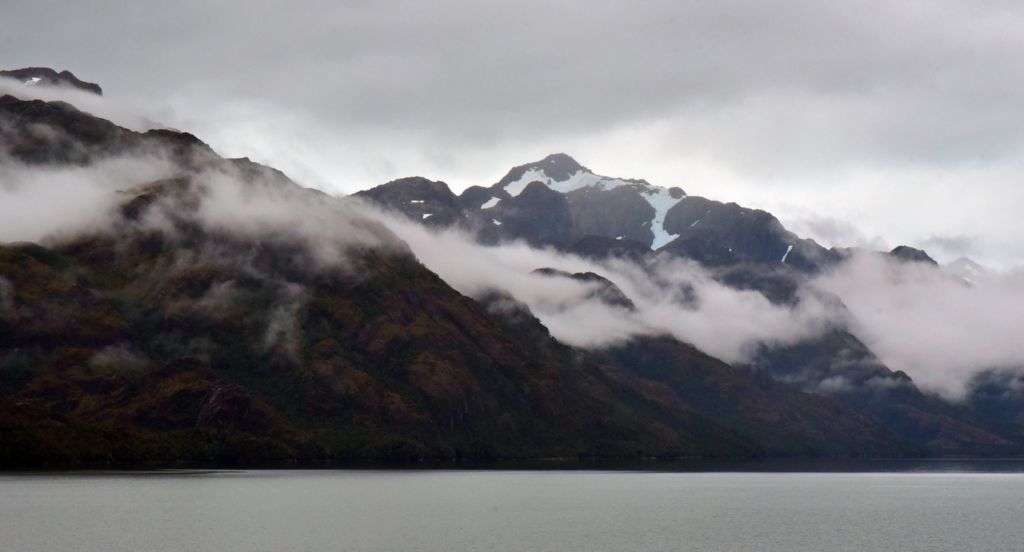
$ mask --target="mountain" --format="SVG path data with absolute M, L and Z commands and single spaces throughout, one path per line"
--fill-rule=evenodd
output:
M 841 254 L 791 233 L 770 213 L 684 194 L 680 187 L 662 188 L 641 179 L 623 179 L 599 176 L 567 155 L 559 153 L 513 168 L 491 187 L 472 186 L 457 197 L 446 184 L 419 178 L 400 179 L 357 194 L 415 219 L 426 217 L 431 225 L 460 227 L 473 233 L 486 243 L 520 239 L 537 246 L 554 246 L 571 251 L 584 239 L 584 248 L 596 246 L 595 238 L 641 243 L 650 251 L 667 252 L 712 266 L 730 266 L 739 264 L 788 265 L 803 273 L 813 273 L 840 261 Z
M 686 194 L 681 188 L 660 188 L 642 180 L 625 180 L 597 175 L 565 154 L 552 154 L 537 162 L 513 168 L 497 183 L 489 188 L 489 198 L 478 206 L 495 214 L 515 216 L 532 204 L 523 197 L 532 195 L 535 199 L 532 203 L 545 200 L 558 203 L 553 194 L 540 191 L 549 190 L 564 196 L 569 214 L 568 236 L 553 236 L 550 243 L 565 244 L 584 236 L 599 236 L 617 239 L 631 239 L 645 244 L 656 250 L 672 239 L 664 227 L 665 216 Z
M 591 292 L 587 295 L 586 299 L 595 299 L 609 306 L 618 307 L 628 310 L 635 310 L 635 305 L 613 282 L 593 272 L 582 272 L 572 273 L 547 267 L 533 270 L 533 273 L 556 278 L 564 278 L 590 284 L 596 284 Z
M 494 186 L 471 188 L 457 196 L 442 182 L 416 177 L 397 180 L 344 199 L 301 187 L 282 172 L 247 159 L 225 159 L 192 134 L 169 130 L 136 133 L 62 103 L 6 97 L 0 98 L 0 162 L 19 171 L 93 170 L 119 158 L 159 164 L 165 176 L 122 182 L 96 171 L 109 193 L 101 224 L 34 243 L 11 243 L 0 235 L 0 466 L 166 463 L 217 465 L 385 460 L 586 457 L 894 456 L 944 454 L 1013 454 L 1020 451 L 1020 425 L 1000 418 L 1022 412 L 1015 396 L 998 393 L 1018 385 L 1013 378 L 978 381 L 973 403 L 957 406 L 920 392 L 906 374 L 891 371 L 842 327 L 803 343 L 765 348 L 750 365 L 727 364 L 674 337 L 651 335 L 588 350 L 558 342 L 521 299 L 494 289 L 465 296 L 420 262 L 413 251 L 365 201 L 375 202 L 431 228 L 462 228 L 486 244 L 515 239 L 595 258 L 614 257 L 644 272 L 658 255 L 682 256 L 702 264 L 712 277 L 732 287 L 757 291 L 779 306 L 797 305 L 806 281 L 842 255 L 790 234 L 771 214 L 685 195 L 682 190 L 596 175 L 564 154 L 514 168 Z M 523 273 L 567 289 L 585 289 L 580 298 L 626 316 L 638 307 L 624 290 L 600 273 L 536 266 Z
M 46 244 L 5 244 L 0 251 L 6 306 L 0 318 L 0 436 L 4 462 L 29 464 L 169 460 L 246 462 L 379 458 L 532 457 L 553 455 L 752 454 L 759 450 L 728 430 L 691 412 L 660 408 L 610 380 L 594 367 L 573 361 L 572 352 L 552 341 L 524 345 L 506 333 L 481 305 L 457 293 L 416 261 L 401 242 L 383 227 L 341 206 L 349 226 L 377 236 L 377 246 L 346 251 L 344 266 L 320 266 L 313 243 L 274 231 L 235 232 L 205 223 L 201 217 L 214 177 L 230 176 L 246 184 L 245 192 L 264 194 L 314 210 L 333 199 L 298 187 L 267 168 L 272 178 L 254 178 L 252 162 L 222 160 L 197 145 L 200 155 L 178 155 L 180 174 L 171 179 L 141 184 L 123 192 L 109 231 Z M 149 141 L 149 137 L 89 121 L 111 135 L 82 146 L 76 162 L 108 157 Z M 8 98 L 3 105 L 23 120 L 30 111 L 40 125 L 88 117 L 61 104 L 21 105 Z M 29 161 L 63 159 L 64 141 L 37 145 Z M 164 135 L 166 148 L 190 137 Z M 47 118 L 53 112 L 72 117 Z
M 860 341 L 843 329 L 833 328 L 820 337 L 814 338 L 789 346 L 764 348 L 753 364 L 756 370 L 796 389 L 809 393 L 827 396 L 855 410 L 869 414 L 901 438 L 936 453 L 956 455 L 970 450 L 974 454 L 995 454 L 1014 449 L 1019 441 L 991 416 L 987 418 L 978 414 L 976 405 L 951 403 L 921 391 L 906 373 L 889 369 Z M 987 400 L 980 400 L 979 404 L 992 404 Z
M 400 179 L 354 194 L 433 228 L 458 228 L 485 245 L 520 240 L 536 247 L 550 247 L 592 259 L 622 258 L 644 265 L 664 254 L 698 262 L 718 281 L 736 289 L 757 291 L 776 304 L 796 305 L 798 290 L 812 277 L 835 266 L 849 254 L 844 251 L 825 248 L 786 229 L 778 219 L 767 212 L 685 194 L 681 188 L 661 188 L 641 179 L 621 179 L 598 175 L 566 154 L 556 153 L 535 162 L 514 167 L 496 183 L 488 187 L 472 186 L 456 196 L 444 182 L 417 177 Z
M 681 188 L 661 188 L 640 180 L 624 180 L 597 175 L 565 154 L 552 154 L 537 162 L 515 167 L 497 183 L 487 188 L 476 186 L 468 188 L 457 198 L 442 181 L 413 188 L 409 178 L 391 182 L 357 194 L 412 217 L 441 214 L 431 224 L 460 227 L 476 233 L 483 242 L 494 243 L 514 239 L 522 239 L 534 245 L 567 247 L 580 238 L 595 236 L 618 240 L 632 240 L 657 249 L 674 238 L 665 231 L 665 215 L 686 195 Z
M 626 345 L 612 348 L 603 353 L 611 363 L 607 369 L 612 377 L 634 387 L 653 400 L 668 404 L 678 403 L 710 415 L 718 421 L 757 436 L 761 444 L 774 454 L 796 450 L 813 455 L 824 449 L 838 455 L 868 456 L 893 453 L 891 440 L 895 437 L 907 447 L 900 454 L 928 454 L 930 449 L 920 441 L 900 437 L 883 421 L 866 411 L 848 407 L 830 397 L 803 393 L 777 381 L 764 372 L 729 366 L 673 339 L 665 338 L 640 338 Z M 778 400 L 801 406 L 778 408 Z M 837 433 L 836 422 L 845 427 Z
M 1024 375 L 1024 367 L 1019 366 L 1014 370 L 987 370 L 978 374 L 971 383 L 965 405 L 978 418 L 1012 440 L 1020 441 L 1024 436 Z
M 937 262 L 928 255 L 925 251 L 901 244 L 889 252 L 888 255 L 903 262 L 916 263 L 922 263 L 937 267 L 939 266 Z
M 779 220 L 768 212 L 684 194 L 681 189 L 658 188 L 645 181 L 609 178 L 597 175 L 566 154 L 553 154 L 539 161 L 515 167 L 491 187 L 470 187 L 457 197 L 443 182 L 428 181 L 430 186 L 409 187 L 406 178 L 357 194 L 432 226 L 462 228 L 487 245 L 518 239 L 537 246 L 550 246 L 594 260 L 620 259 L 645 267 L 666 254 L 698 262 L 715 280 L 734 289 L 756 291 L 778 306 L 797 307 L 812 277 L 827 273 L 856 252 L 849 249 L 827 249 L 786 229 Z M 953 404 L 921 391 L 907 374 L 891 370 L 845 326 L 823 327 L 821 335 L 788 345 L 762 346 L 747 368 L 800 392 L 826 397 L 878 421 L 904 441 L 941 454 L 980 453 L 993 454 L 1019 447 L 990 412 L 970 406 Z M 882 255 L 900 262 L 938 266 L 925 252 L 904 245 Z M 582 274 L 571 275 L 547 269 L 553 276 L 582 278 Z M 633 304 L 630 298 L 624 294 L 612 303 Z M 825 300 L 843 309 L 840 299 L 828 296 Z M 441 214 L 422 219 L 422 211 Z M 659 211 L 651 198 L 662 198 Z
M 179 462 L 210 464 L 310 463 L 357 459 L 597 457 L 649 456 L 900 455 L 922 452 L 876 419 L 827 398 L 795 391 L 751 372 L 722 363 L 677 340 L 665 338 L 606 353 L 582 351 L 558 343 L 524 305 L 509 296 L 465 297 L 419 263 L 405 244 L 357 204 L 300 187 L 280 172 L 245 159 L 223 159 L 193 135 L 166 130 L 135 133 L 66 105 L 4 96 L 0 101 L 4 162 L 39 168 L 86 167 L 120 156 L 170 161 L 173 171 L 169 177 L 110 189 L 116 199 L 102 228 L 38 243 L 0 243 L 0 464 L 21 466 Z M 435 183 L 415 178 L 388 188 L 411 209 L 464 207 Z M 602 284 L 595 298 L 629 307 L 628 297 L 597 274 L 551 272 L 548 277 Z M 541 185 L 516 197 L 553 191 Z M 415 204 L 403 191 L 429 198 Z
M 50 68 L 44 67 L 31 67 L 12 70 L 0 70 L 0 77 L 15 79 L 27 86 L 63 86 L 78 89 L 98 95 L 102 95 L 102 88 L 97 84 L 81 80 L 68 70 L 58 72 Z
M 992 270 L 966 257 L 961 257 L 947 264 L 942 267 L 944 271 L 963 280 L 968 283 L 974 283 L 988 279 L 992 274 Z
M 697 197 L 691 197 L 682 201 L 669 212 L 665 222 L 666 230 L 678 236 L 666 245 L 664 250 L 713 266 L 731 265 L 736 263 L 779 264 L 791 266 L 802 272 L 812 273 L 840 261 L 839 254 L 823 247 L 809 239 L 802 239 L 786 229 L 773 215 L 764 211 L 745 208 L 733 203 L 724 203 Z
M 0 96 L 0 115 L 5 123 L 0 128 L 0 137 L 6 154 L 15 160 L 32 165 L 61 164 L 85 165 L 103 158 L 118 156 L 136 156 L 167 155 L 173 162 L 185 166 L 194 166 L 218 158 L 212 149 L 191 134 L 159 129 L 136 133 L 82 111 L 65 102 L 46 102 L 39 100 L 23 100 L 11 95 Z M 40 129 L 48 129 L 54 132 L 45 132 Z

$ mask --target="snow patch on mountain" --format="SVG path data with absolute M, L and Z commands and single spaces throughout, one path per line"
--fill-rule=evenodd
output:
M 641 180 L 626 180 L 602 176 L 583 170 L 578 170 L 565 179 L 559 180 L 551 177 L 541 168 L 534 167 L 527 170 L 517 179 L 504 186 L 504 190 L 512 196 L 517 196 L 531 183 L 537 181 L 560 193 L 567 193 L 577 190 L 590 187 L 596 187 L 603 190 L 608 190 L 623 186 L 633 187 L 646 194 L 659 194 L 664 193 L 665 197 L 672 198 L 667 189 L 653 185 Z M 673 201 L 679 200 L 672 197 Z
M 488 201 L 481 205 L 481 209 L 489 209 L 497 206 L 501 199 L 493 197 L 488 200 Z
M 780 262 L 785 263 L 788 256 L 793 249 L 793 245 L 788 245 L 786 251 L 782 257 Z
M 626 180 L 601 176 L 585 170 L 577 170 L 566 178 L 558 180 L 548 175 L 542 166 L 536 166 L 528 169 L 517 179 L 504 186 L 504 190 L 513 197 L 518 196 L 531 182 L 541 182 L 551 189 L 564 194 L 586 188 L 594 188 L 608 190 L 625 186 L 636 190 L 651 206 L 655 212 L 654 218 L 648 222 L 654 237 L 651 248 L 658 249 L 676 238 L 679 234 L 669 234 L 664 228 L 664 221 L 668 211 L 686 196 L 677 189 L 675 194 L 668 189 L 653 185 L 641 180 Z M 481 207 L 485 209 L 497 204 L 497 199 L 493 198 Z
M 581 170 L 577 171 L 564 180 L 558 181 L 548 176 L 543 169 L 531 168 L 523 173 L 521 177 L 505 186 L 504 190 L 512 196 L 518 196 L 531 182 L 538 181 L 552 189 L 561 193 L 567 193 L 579 189 L 595 186 L 599 186 L 603 189 L 610 189 L 629 182 L 603 177 Z
M 640 193 L 655 211 L 655 215 L 652 220 L 651 227 L 654 237 L 651 247 L 656 250 L 678 237 L 678 234 L 669 234 L 664 228 L 664 223 L 668 210 L 683 199 L 673 197 L 668 189 L 652 186 L 644 190 Z

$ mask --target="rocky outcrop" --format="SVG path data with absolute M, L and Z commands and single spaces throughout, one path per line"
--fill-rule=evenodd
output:
M 679 235 L 663 249 L 677 255 L 693 259 L 712 267 L 739 263 L 787 264 L 803 272 L 813 273 L 833 264 L 839 260 L 839 254 L 822 247 L 812 240 L 802 239 L 786 229 L 774 216 L 765 211 L 745 208 L 733 203 L 724 203 L 699 197 L 689 196 L 670 209 L 665 219 L 665 227 L 668 232 Z
M 81 111 L 67 103 L 36 100 L 23 100 L 6 94 L 0 98 L 0 143 L 11 157 L 28 164 L 85 164 L 117 155 L 166 155 L 179 164 L 192 166 L 222 161 L 211 148 L 191 134 L 166 129 L 152 130 L 140 134 Z
M 353 196 L 369 200 L 403 214 L 412 219 L 434 227 L 446 227 L 458 224 L 464 219 L 461 201 L 449 188 L 446 183 L 418 177 L 410 177 L 396 180 L 370 189 L 358 192 Z
M 918 263 L 922 263 L 938 267 L 938 263 L 928 255 L 925 251 L 901 244 L 889 252 L 888 255 L 902 262 Z
M 66 70 L 58 72 L 53 69 L 45 67 L 31 67 L 12 70 L 0 70 L 0 77 L 4 77 L 18 80 L 28 86 L 63 86 L 78 89 L 98 95 L 102 95 L 102 88 L 97 84 L 80 80 L 72 73 Z

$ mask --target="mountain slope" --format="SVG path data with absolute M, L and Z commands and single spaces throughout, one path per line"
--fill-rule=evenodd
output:
M 643 271 L 666 255 L 697 261 L 712 278 L 734 289 L 756 291 L 781 308 L 799 308 L 807 293 L 839 310 L 845 310 L 839 298 L 810 289 L 814 277 L 828 273 L 857 252 L 853 250 L 829 249 L 789 231 L 771 213 L 684 194 L 679 190 L 661 190 L 671 197 L 661 217 L 643 193 L 654 188 L 645 182 L 600 177 L 565 154 L 554 154 L 540 161 L 515 167 L 493 187 L 470 187 L 458 199 L 443 182 L 432 185 L 452 209 L 451 216 L 434 221 L 434 226 L 462 228 L 487 245 L 518 239 L 536 246 L 550 246 L 597 261 L 632 262 Z M 883 421 L 888 429 L 915 446 L 945 454 L 989 454 L 1018 450 L 1013 429 L 994 420 L 989 410 L 956 405 L 921 392 L 906 374 L 891 371 L 841 322 L 820 329 L 822 334 L 793 344 L 762 347 L 751 367 L 799 391 L 825 396 L 867 416 Z M 425 194 L 410 193 L 401 205 L 389 200 L 383 192 L 390 184 L 372 190 L 372 200 L 408 214 L 412 207 L 439 210 Z M 901 262 L 936 264 L 925 252 L 902 245 L 882 255 Z M 649 246 L 660 244 L 651 231 L 652 221 L 661 220 L 662 246 L 655 252 Z
M 192 135 L 167 131 L 141 134 L 122 129 L 63 104 L 3 98 L 4 146 L 18 164 L 83 165 L 118 155 L 154 155 L 172 161 L 176 176 L 122 189 L 105 227 L 37 244 L 0 244 L 0 463 L 7 465 L 161 462 L 239 463 L 332 461 L 354 459 L 580 456 L 742 456 L 772 454 L 904 454 L 908 449 L 894 434 L 835 403 L 828 407 L 829 426 L 816 427 L 813 440 L 802 425 L 773 424 L 779 442 L 758 435 L 759 423 L 740 414 L 723 418 L 694 399 L 677 403 L 654 399 L 628 375 L 634 367 L 612 358 L 596 358 L 556 342 L 528 311 L 507 308 L 509 302 L 476 301 L 460 294 L 415 260 L 404 243 L 350 200 L 337 200 L 297 186 L 281 173 L 246 160 L 223 160 Z M 663 368 L 687 373 L 691 364 L 740 384 L 709 388 L 724 401 L 740 400 L 736 390 L 760 388 L 758 381 L 689 349 Z M 813 412 L 823 400 L 770 385 L 759 391 L 768 418 L 786 421 L 785 412 Z M 41 140 L 24 138 L 32 124 L 52 128 Z

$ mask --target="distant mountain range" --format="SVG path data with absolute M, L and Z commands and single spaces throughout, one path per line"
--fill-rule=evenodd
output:
M 485 246 L 521 242 L 595 260 L 635 263 L 639 271 L 662 255 L 697 262 L 724 286 L 759 293 L 776 305 L 796 305 L 808 280 L 849 258 L 851 250 L 827 248 L 789 232 L 771 213 L 688 195 L 682 189 L 596 175 L 564 153 L 513 168 L 498 183 L 454 194 L 445 183 L 415 176 L 390 182 L 343 199 L 301 187 L 281 172 L 245 159 L 224 159 L 193 135 L 165 129 L 136 133 L 62 103 L 5 94 L 0 100 L 0 164 L 23 170 L 99 167 L 105 159 L 158 159 L 170 174 L 110 189 L 111 206 L 100 227 L 29 243 L 12 243 L 0 234 L 0 466 L 24 466 L 187 462 L 208 465 L 473 458 L 1015 455 L 1024 446 L 1024 399 L 1006 391 L 1020 385 L 1015 376 L 989 372 L 964 402 L 953 403 L 921 391 L 906 373 L 892 371 L 844 327 L 826 328 L 820 336 L 792 345 L 763 347 L 749 364 L 728 364 L 675 337 L 651 335 L 596 349 L 575 348 L 556 340 L 521 298 L 496 290 L 469 297 L 426 268 L 383 217 L 363 208 L 363 200 L 433 230 L 458 229 Z M 536 275 L 588 286 L 588 299 L 625 311 L 635 308 L 632 298 L 602 274 L 535 266 Z M 101 94 L 100 88 L 64 72 L 33 68 L 0 73 L 28 86 L 70 86 Z M 985 268 L 963 259 L 946 270 L 967 282 L 983 277 Z M 904 263 L 935 263 L 922 251 L 901 247 L 883 254 Z M 280 224 L 248 224 L 245 212 L 274 215 Z

